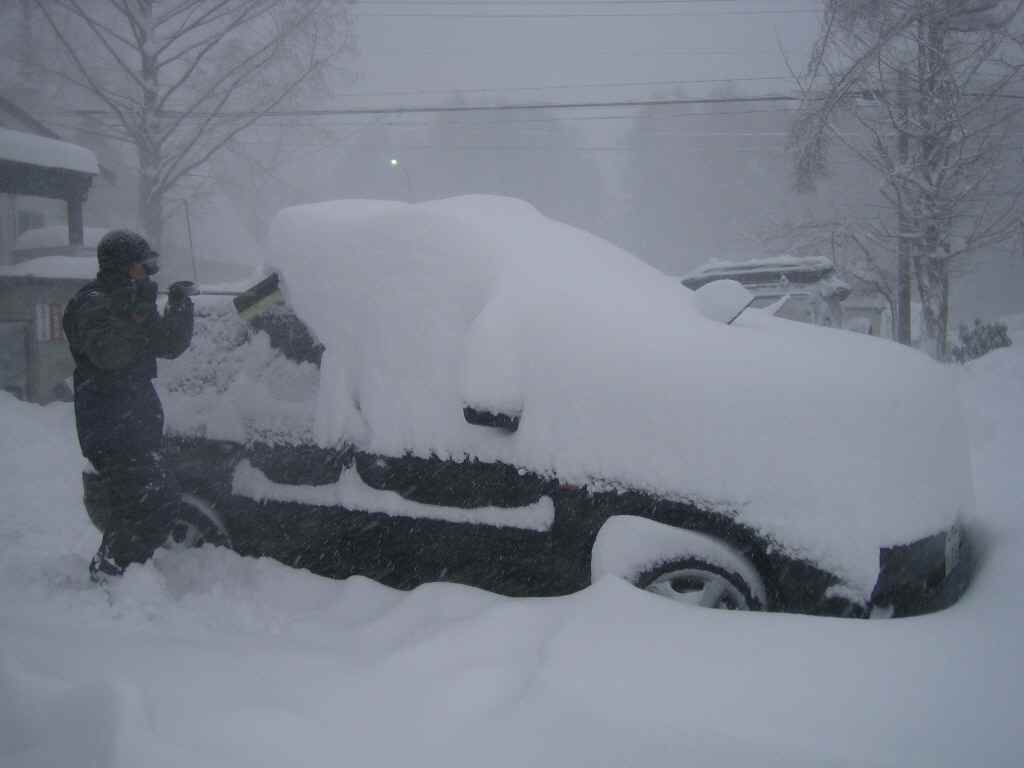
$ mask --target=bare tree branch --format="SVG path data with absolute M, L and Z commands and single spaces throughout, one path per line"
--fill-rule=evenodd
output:
M 49 27 L 62 46 L 66 54 L 70 57 L 76 68 L 88 85 L 89 89 L 103 101 L 116 115 L 125 128 L 130 130 L 132 126 L 123 111 L 115 101 L 107 92 L 93 77 L 89 69 L 78 54 L 75 48 L 60 29 L 43 0 L 32 0 L 42 13 Z
M 83 10 L 77 0 L 65 0 L 74 13 L 91 29 L 104 48 L 119 66 L 123 72 L 129 76 L 139 87 L 143 87 L 142 80 L 130 66 L 122 59 L 108 39 L 107 34 L 120 41 L 127 41 L 123 37 L 108 30 L 107 26 L 98 22 Z M 124 44 L 131 46 L 132 42 L 128 41 Z
M 142 228 L 158 242 L 162 231 L 164 199 L 176 189 L 190 185 L 204 165 L 236 137 L 296 93 L 345 48 L 333 35 L 347 24 L 346 3 L 335 0 L 63 0 L 29 0 L 38 8 L 62 56 L 59 64 L 44 64 L 35 71 L 74 85 L 100 102 L 117 127 L 88 127 L 135 145 L 139 172 L 138 199 Z
M 317 70 L 326 60 L 314 61 L 297 77 L 293 81 L 290 86 L 283 90 L 277 98 L 266 105 L 264 109 L 254 114 L 249 118 L 230 130 L 223 140 L 211 147 L 196 160 L 186 166 L 175 175 L 170 178 L 167 184 L 172 184 L 184 173 L 191 171 L 207 162 L 217 151 L 233 138 L 260 119 L 269 112 L 274 109 L 283 101 L 313 72 Z
M 829 171 L 829 147 L 839 144 L 857 160 L 880 174 L 880 194 L 889 216 L 897 221 L 894 233 L 883 224 L 883 235 L 897 245 L 900 259 L 909 259 L 929 332 L 936 340 L 936 355 L 943 356 L 949 309 L 949 285 L 951 264 L 1016 233 L 1023 215 L 1024 181 L 1006 167 L 1012 132 L 1021 128 L 1022 111 L 1013 104 L 1024 68 L 1020 37 L 1009 29 L 1024 7 L 1022 0 L 826 0 L 826 21 L 807 70 L 827 83 L 822 89 L 802 85 L 804 100 L 790 140 L 800 186 L 809 188 Z M 893 292 L 909 303 L 910 269 L 897 275 L 903 287 Z M 838 128 L 849 119 L 860 125 L 861 135 L 846 135 Z M 909 314 L 909 304 L 898 308 L 903 315 Z
M 311 2 L 301 16 L 292 23 L 283 34 L 275 36 L 251 52 L 241 60 L 218 75 L 196 97 L 190 106 L 183 108 L 165 130 L 161 140 L 180 128 L 182 124 L 200 109 L 208 100 L 217 98 L 217 93 L 230 83 L 232 88 L 251 73 L 259 70 L 270 54 L 280 47 L 285 37 L 301 27 L 320 8 L 321 2 Z M 218 106 L 223 107 L 226 99 Z M 291 85 L 289 92 L 295 87 Z

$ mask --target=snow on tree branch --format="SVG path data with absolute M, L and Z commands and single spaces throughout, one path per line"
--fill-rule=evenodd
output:
M 935 355 L 945 357 L 949 311 L 949 275 L 953 260 L 965 258 L 1015 233 L 1012 224 L 1020 220 L 1024 183 L 1020 174 L 1016 135 L 1024 126 L 1020 89 L 1024 50 L 1014 29 L 1024 7 L 1024 0 L 827 0 L 822 30 L 802 82 L 803 102 L 789 139 L 799 189 L 808 190 L 828 174 L 836 144 L 880 175 L 880 194 L 896 224 L 899 312 L 908 317 L 911 280 L 918 293 Z M 861 136 L 840 129 L 851 124 L 859 126 Z M 910 341 L 906 326 L 903 341 Z

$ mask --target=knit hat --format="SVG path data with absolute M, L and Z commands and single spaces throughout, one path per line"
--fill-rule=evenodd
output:
M 148 275 L 155 274 L 159 269 L 159 254 L 153 251 L 145 238 L 131 230 L 121 229 L 107 232 L 98 243 L 97 254 L 100 272 L 123 272 L 132 263 L 142 263 Z

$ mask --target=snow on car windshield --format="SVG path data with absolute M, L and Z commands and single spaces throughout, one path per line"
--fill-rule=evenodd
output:
M 930 534 L 970 509 L 972 501 L 964 433 L 950 374 L 924 356 L 878 339 L 786 321 L 750 309 L 731 327 L 700 315 L 687 288 L 606 241 L 543 216 L 527 204 L 504 198 L 472 196 L 412 205 L 374 201 L 338 201 L 285 209 L 272 223 L 272 245 L 287 300 L 325 345 L 315 427 L 320 443 L 354 442 L 374 453 L 500 460 L 584 485 L 604 481 L 670 496 L 698 499 L 727 509 L 784 545 L 827 565 L 868 592 L 877 577 L 879 548 Z M 466 423 L 463 406 L 522 415 L 515 434 Z

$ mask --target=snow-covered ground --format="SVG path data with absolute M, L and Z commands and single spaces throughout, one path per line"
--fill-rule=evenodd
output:
M 864 621 L 690 610 L 611 578 L 566 598 L 515 600 L 456 585 L 434 584 L 403 594 L 358 577 L 340 583 L 222 550 L 163 553 L 150 565 L 132 568 L 110 594 L 87 583 L 86 564 L 98 542 L 79 501 L 79 457 L 69 405 L 30 406 L 0 395 L 0 766 L 212 766 L 304 765 L 583 766 L 778 765 L 1013 766 L 1024 763 L 1020 729 L 1024 684 L 1020 634 L 1024 629 L 1024 508 L 1019 460 L 1024 449 L 1024 335 L 1017 330 L 1017 347 L 997 351 L 963 369 L 960 381 L 971 438 L 983 564 L 969 593 L 949 611 L 910 620 Z

